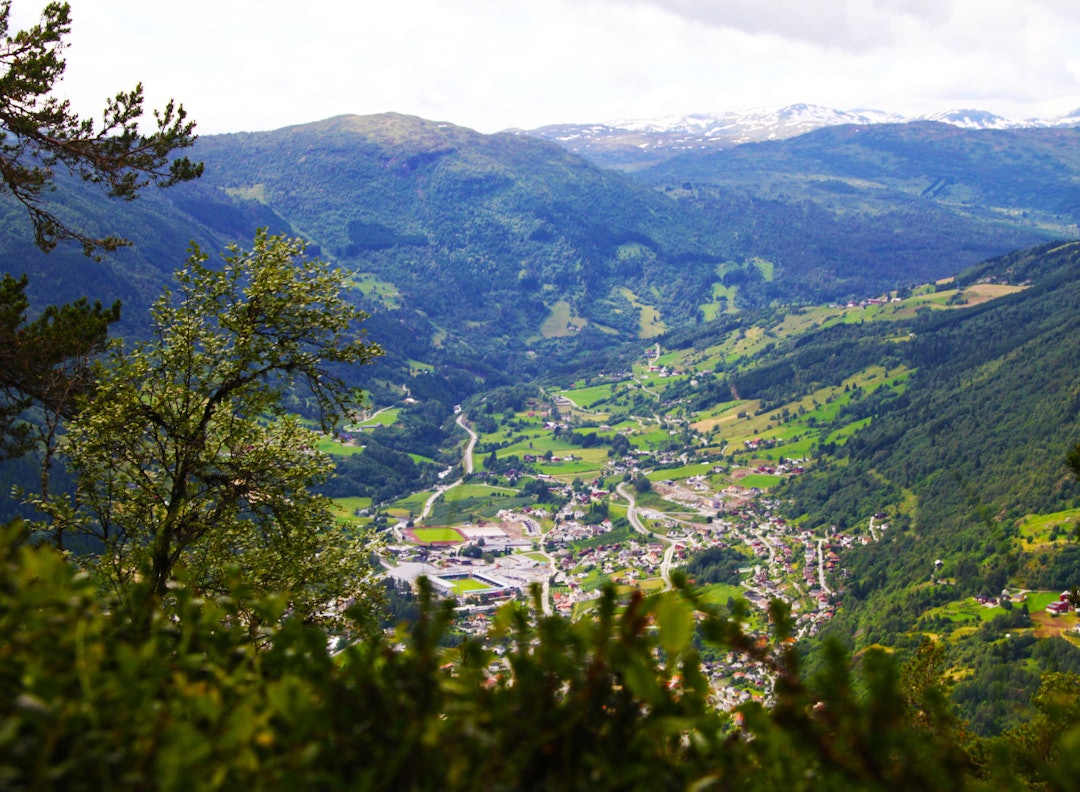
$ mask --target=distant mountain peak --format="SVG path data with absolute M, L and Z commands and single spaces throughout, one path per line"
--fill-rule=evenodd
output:
M 967 129 L 1010 129 L 1031 126 L 1031 123 L 1014 121 L 987 111 L 972 109 L 954 109 L 931 114 L 920 116 L 918 120 L 927 120 L 936 121 Z
M 872 109 L 837 110 L 807 102 L 778 107 L 756 107 L 716 114 L 699 113 L 642 119 L 622 119 L 590 124 L 557 124 L 517 133 L 553 141 L 602 165 L 630 169 L 645 167 L 681 154 L 725 148 L 746 143 L 785 139 L 826 127 L 844 125 L 902 124 L 918 121 L 932 121 L 970 130 L 1006 129 L 1080 125 L 1080 108 L 1064 115 L 1044 120 L 1032 119 L 1018 121 L 977 109 L 954 109 L 913 117 Z

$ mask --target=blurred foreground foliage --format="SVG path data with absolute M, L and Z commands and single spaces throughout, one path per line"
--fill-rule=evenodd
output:
M 131 612 L 126 602 L 144 603 L 147 596 L 104 601 L 92 579 L 52 548 L 19 546 L 10 528 L 0 546 L 0 787 L 7 789 L 572 789 L 1074 789 L 1080 768 L 1080 677 L 1048 675 L 1036 700 L 1040 714 L 1021 729 L 994 740 L 973 737 L 950 715 L 941 686 L 941 652 L 929 642 L 902 669 L 887 653 L 866 652 L 854 661 L 836 647 L 813 679 L 801 674 L 785 607 L 772 607 L 772 635 L 766 638 L 744 632 L 738 605 L 731 615 L 699 601 L 689 589 L 625 599 L 606 591 L 593 618 L 573 622 L 512 603 L 495 612 L 485 640 L 469 639 L 449 649 L 442 640 L 453 619 L 453 603 L 437 603 L 422 584 L 420 617 L 391 635 L 368 637 L 333 655 L 323 629 L 288 618 L 287 597 L 262 597 L 259 634 L 245 628 L 239 595 L 205 599 L 182 583 L 173 586 L 149 619 Z M 699 640 L 769 668 L 776 681 L 772 705 L 750 702 L 729 713 L 714 708 L 696 650 Z

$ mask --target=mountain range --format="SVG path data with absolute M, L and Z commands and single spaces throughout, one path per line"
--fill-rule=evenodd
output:
M 311 251 L 355 273 L 355 295 L 398 363 L 445 361 L 485 376 L 534 375 L 594 352 L 769 304 L 847 300 L 948 276 L 987 258 L 1076 233 L 1080 210 L 1080 133 L 1069 127 L 972 130 L 930 121 L 829 126 L 796 137 L 681 155 L 628 173 L 604 168 L 552 142 L 514 133 L 487 135 L 446 123 L 390 113 L 373 116 L 343 116 L 267 132 L 207 136 L 198 141 L 193 155 L 207 164 L 203 179 L 120 206 L 103 199 L 85 185 L 64 183 L 62 214 L 91 229 L 110 228 L 135 244 L 96 265 L 69 248 L 46 256 L 36 251 L 19 206 L 1 201 L 0 262 L 6 271 L 31 274 L 31 293 L 38 304 L 85 297 L 126 303 L 124 333 L 138 332 L 139 318 L 182 260 L 191 239 L 212 253 L 230 242 L 246 243 L 259 225 L 308 239 Z
M 811 104 L 800 103 L 778 108 L 753 108 L 716 114 L 696 114 L 649 119 L 621 120 L 595 124 L 555 124 L 517 133 L 551 140 L 603 166 L 632 170 L 690 152 L 706 152 L 746 143 L 792 138 L 824 127 L 846 125 L 901 124 L 917 121 L 935 121 L 970 130 L 1069 127 L 1080 125 L 1080 109 L 1045 119 L 1013 120 L 983 110 L 957 109 L 910 117 L 877 110 L 837 110 Z

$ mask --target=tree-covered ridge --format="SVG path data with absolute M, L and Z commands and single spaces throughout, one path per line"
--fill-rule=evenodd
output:
M 503 344 L 517 345 L 536 335 L 552 304 L 567 299 L 579 314 L 630 337 L 637 334 L 637 312 L 613 295 L 617 286 L 628 286 L 675 317 L 687 313 L 670 281 L 686 278 L 696 292 L 715 276 L 701 260 L 721 260 L 728 235 L 650 190 L 644 190 L 619 173 L 603 171 L 553 145 L 510 135 L 481 135 L 461 128 L 393 114 L 367 117 L 345 117 L 275 132 L 225 136 L 204 140 L 205 157 L 213 163 L 204 181 L 237 194 L 257 195 L 339 260 L 393 282 L 410 304 L 461 335 L 466 318 L 482 334 L 495 334 Z M 306 178 L 294 178 L 298 166 Z
M 979 593 L 997 596 L 1004 587 L 1060 590 L 1076 585 L 1067 529 L 1036 542 L 1024 526 L 1024 516 L 1072 509 L 1080 493 L 1065 460 L 1080 435 L 1077 395 L 1080 391 L 1080 328 L 1076 320 L 1079 301 L 1080 248 L 1073 242 L 1007 256 L 959 276 L 958 281 L 1017 279 L 1029 284 L 1026 289 L 981 305 L 925 315 L 910 325 L 911 336 L 894 346 L 896 358 L 915 370 L 903 395 L 871 404 L 873 420 L 837 450 L 838 462 L 826 462 L 816 474 L 791 483 L 783 493 L 792 499 L 791 511 L 812 523 L 849 528 L 884 510 L 892 516 L 893 529 L 885 540 L 851 551 L 844 607 L 830 631 L 857 646 L 874 643 L 905 644 L 923 612 L 945 602 Z
M 673 184 L 689 179 L 705 183 L 756 187 L 775 193 L 801 185 L 823 204 L 835 207 L 842 205 L 845 197 L 860 193 L 871 202 L 901 195 L 927 199 L 946 206 L 965 203 L 984 213 L 1002 209 L 1028 209 L 1040 213 L 1023 219 L 1030 224 L 1056 228 L 1075 225 L 1078 194 L 1071 177 L 1080 164 L 1077 152 L 1077 130 L 1066 128 L 973 131 L 935 122 L 829 127 L 786 140 L 749 144 L 707 154 L 690 154 L 652 168 L 646 177 L 652 182 Z
M 1002 252 L 1077 233 L 1077 131 L 1070 129 L 968 131 L 928 121 L 909 124 L 831 127 L 786 140 L 748 144 L 706 154 L 688 154 L 634 175 L 709 214 L 739 236 L 736 256 L 762 256 L 776 263 L 785 280 L 799 283 L 802 291 L 784 291 L 784 284 L 772 287 L 776 295 L 797 295 L 820 301 L 842 296 L 858 296 L 893 287 L 904 273 L 908 284 L 934 280 Z

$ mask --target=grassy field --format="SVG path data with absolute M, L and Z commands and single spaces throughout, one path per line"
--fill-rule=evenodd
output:
M 391 426 L 397 422 L 399 411 L 396 407 L 384 410 L 381 410 L 367 419 L 345 427 L 348 431 L 354 431 L 366 428 L 372 428 L 376 426 Z
M 704 463 L 697 463 L 674 468 L 665 468 L 651 471 L 645 475 L 651 481 L 677 480 L 695 476 L 709 475 L 714 465 L 711 461 Z
M 588 408 L 597 402 L 611 398 L 612 392 L 613 384 L 609 383 L 608 384 L 558 391 L 558 395 L 564 396 L 580 407 Z
M 703 313 L 706 321 L 711 321 L 719 315 L 721 308 L 726 308 L 727 313 L 737 313 L 735 302 L 737 287 L 733 286 L 725 286 L 719 282 L 714 282 L 712 288 L 711 301 L 698 306 Z
M 779 484 L 783 480 L 782 476 L 765 474 L 751 474 L 742 478 L 734 483 L 745 488 L 753 488 L 768 489 Z
M 998 615 L 1005 614 L 1005 610 L 999 606 L 989 607 L 979 604 L 973 597 L 968 597 L 929 610 L 924 613 L 924 617 L 932 617 L 942 616 L 957 625 L 970 624 L 976 624 L 990 620 Z
M 397 308 L 400 303 L 400 294 L 396 287 L 391 283 L 379 280 L 377 276 L 371 273 L 357 273 L 352 282 L 355 287 L 367 297 L 377 299 L 389 308 Z
M 341 519 L 351 520 L 356 519 L 354 515 L 357 510 L 370 508 L 372 502 L 372 498 L 355 496 L 353 497 L 345 497 L 333 499 L 334 509 L 335 515 Z
M 347 445 L 328 438 L 322 438 L 316 446 L 320 452 L 336 456 L 351 456 L 363 452 L 363 446 L 359 445 Z
M 1049 546 L 1051 542 L 1051 534 L 1056 527 L 1058 536 L 1054 541 L 1063 541 L 1080 525 L 1080 509 L 1072 509 L 1065 511 L 1042 515 L 1028 515 L 1021 520 L 1018 526 L 1020 536 L 1016 539 L 1025 551 L 1030 551 L 1035 549 Z
M 1061 592 L 1032 592 L 1027 595 L 1026 599 L 1030 613 L 1034 614 L 1038 611 L 1045 611 L 1046 606 L 1052 602 L 1058 601 Z
M 462 578 L 451 581 L 455 593 L 460 595 L 490 590 L 492 587 L 488 584 L 470 577 L 466 578 Z
M 411 512 L 414 516 L 420 514 L 430 494 L 428 491 L 419 491 L 392 503 L 386 510 L 391 515 L 400 518 L 407 517 Z
M 465 541 L 463 537 L 457 530 L 446 528 L 414 528 L 413 533 L 418 541 L 423 542 L 458 542 Z
M 567 328 L 571 325 L 580 329 L 587 324 L 586 320 L 580 317 L 573 316 L 570 304 L 565 301 L 560 301 L 551 306 L 549 314 L 540 327 L 540 333 L 545 338 L 568 337 L 573 332 Z
M 538 464 L 539 470 L 544 473 L 555 477 L 564 480 L 580 477 L 589 478 L 600 473 L 604 463 L 600 460 L 580 459 L 575 461 L 552 463 L 542 462 Z M 586 449 L 580 451 L 594 451 L 598 449 Z
M 705 602 L 715 604 L 726 604 L 729 599 L 738 599 L 743 597 L 746 590 L 741 587 L 722 583 L 718 583 L 697 587 L 696 591 L 701 595 Z
M 666 329 L 659 312 L 652 306 L 641 303 L 636 295 L 629 289 L 624 287 L 618 291 L 636 308 L 640 310 L 639 321 L 639 338 L 648 339 L 663 334 Z
M 487 498 L 497 494 L 502 495 L 517 495 L 517 490 L 501 487 L 493 487 L 489 485 L 465 483 L 453 488 L 446 490 L 442 497 L 449 502 L 457 502 L 474 498 Z

